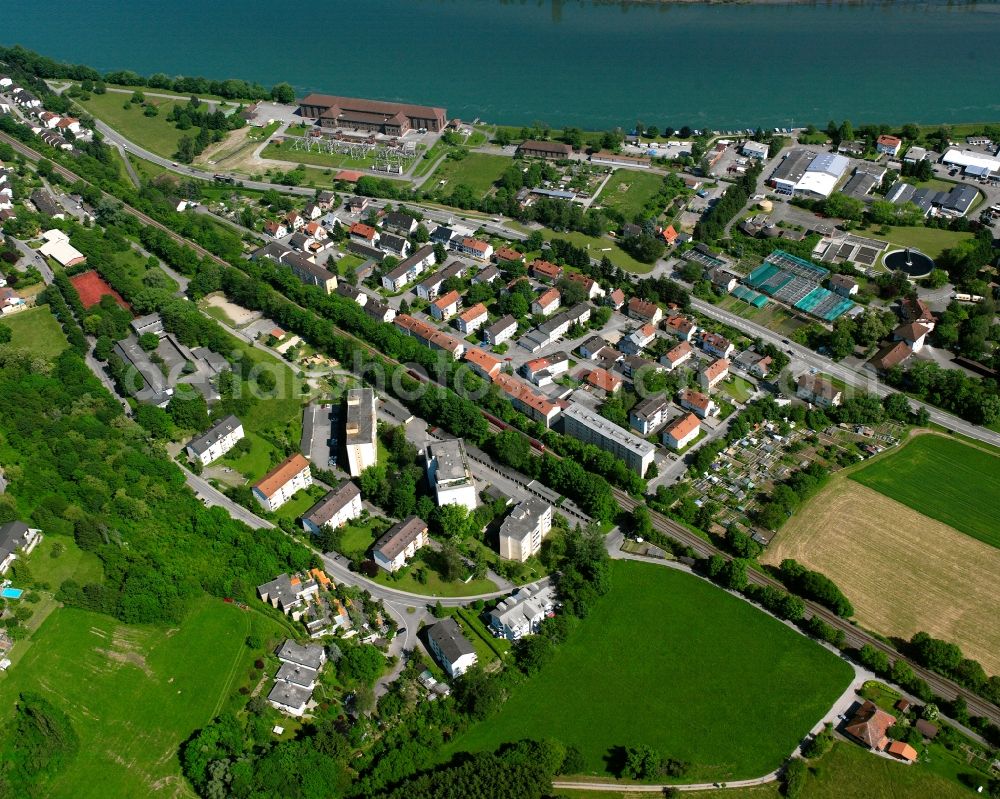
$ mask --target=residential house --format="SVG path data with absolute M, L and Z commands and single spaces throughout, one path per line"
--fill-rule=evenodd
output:
M 409 215 L 401 212 L 388 212 L 382 219 L 382 225 L 383 229 L 404 237 L 408 237 L 414 234 L 418 227 L 418 223 L 416 219 Z
M 378 246 L 384 251 L 396 257 L 405 258 L 408 254 L 410 250 L 410 244 L 408 240 L 402 237 L 389 233 L 382 233 L 380 236 Z
M 253 485 L 252 493 L 262 507 L 269 512 L 275 512 L 300 490 L 308 488 L 313 482 L 308 461 L 300 454 L 296 453 L 285 460 Z
M 464 351 L 463 358 L 476 373 L 483 378 L 492 382 L 502 369 L 502 361 L 475 347 L 469 347 Z
M 528 385 L 511 375 L 502 372 L 494 378 L 494 383 L 510 400 L 514 409 L 549 428 L 561 411 L 561 405 L 554 402 L 544 395 L 536 392 Z
M 937 319 L 936 315 L 932 312 L 928 304 L 919 298 L 907 297 L 900 301 L 900 311 L 903 319 L 907 322 L 917 322 L 933 329 Z
M 478 659 L 474 648 L 464 635 L 458 623 L 451 617 L 446 617 L 427 628 L 427 638 L 430 650 L 445 671 L 453 678 L 458 677 L 474 665 Z
M 796 395 L 800 398 L 820 407 L 829 407 L 839 405 L 842 397 L 841 391 L 835 388 L 831 382 L 817 375 L 805 373 L 796 378 Z
M 508 597 L 500 601 L 489 615 L 489 626 L 495 636 L 514 641 L 526 635 L 537 633 L 542 622 L 555 608 L 555 589 L 550 585 L 541 585 L 537 583 L 518 588 Z
M 461 296 L 458 292 L 453 290 L 433 302 L 430 307 L 431 316 L 438 321 L 442 321 L 447 319 L 456 314 L 461 300 Z
M 895 717 L 877 707 L 871 700 L 865 700 L 854 712 L 848 720 L 844 727 L 844 732 L 858 741 L 867 748 L 877 751 L 883 751 L 889 744 L 887 733 L 889 729 L 896 721 Z
M 399 291 L 406 285 L 414 280 L 428 268 L 434 261 L 433 245 L 425 245 L 382 277 L 383 287 L 391 291 Z
M 290 576 L 285 572 L 273 580 L 257 587 L 257 593 L 261 600 L 291 617 L 294 621 L 298 621 L 309 600 L 317 596 L 320 588 L 319 584 L 315 579 L 307 578 L 297 575 Z
M 304 284 L 320 287 L 327 294 L 333 293 L 339 283 L 335 273 L 299 254 L 292 252 L 288 252 L 281 257 L 280 263 L 288 267 L 293 274 Z
M 310 202 L 305 207 L 303 213 L 306 220 L 311 221 L 319 219 L 323 214 L 323 209 L 319 204 Z
M 477 499 L 476 483 L 471 471 L 463 439 L 450 439 L 428 443 L 425 452 L 428 484 L 435 490 L 438 505 L 456 504 L 461 505 L 471 512 L 475 510 L 478 504 Z
M 710 393 L 717 385 L 728 377 L 729 373 L 730 361 L 724 358 L 719 358 L 704 368 L 699 374 L 699 383 L 701 387 L 706 393 Z
M 588 444 L 592 444 L 618 457 L 642 477 L 653 460 L 656 446 L 633 434 L 578 403 L 572 402 L 563 411 L 563 427 L 566 434 Z
M 361 289 L 348 283 L 344 282 L 337 285 L 336 292 L 339 295 L 354 302 L 358 305 L 364 307 L 370 297 Z
M 489 261 L 493 254 L 493 247 L 488 243 L 472 237 L 465 237 L 459 240 L 455 249 L 459 252 L 475 259 L 482 261 Z
M 673 420 L 663 431 L 662 438 L 664 445 L 678 451 L 683 449 L 694 441 L 700 433 L 700 421 L 698 416 L 690 412 Z
M 347 391 L 346 404 L 345 443 L 348 457 L 349 471 L 352 477 L 358 477 L 366 469 L 377 464 L 378 453 L 376 416 L 377 412 L 377 401 L 373 388 L 355 388 Z
M 444 268 L 430 275 L 417 285 L 415 291 L 419 298 L 429 301 L 436 299 L 440 293 L 442 285 L 451 278 L 460 277 L 465 273 L 466 265 L 459 261 L 452 261 Z
M 902 341 L 888 344 L 879 349 L 875 356 L 865 365 L 877 371 L 886 371 L 904 362 L 913 355 L 913 351 L 909 345 Z
M 521 373 L 531 382 L 541 387 L 551 384 L 559 374 L 565 373 L 569 368 L 569 355 L 564 352 L 556 352 L 546 356 L 528 361 L 521 368 Z
M 287 228 L 291 231 L 296 231 L 304 226 L 307 220 L 300 214 L 294 210 L 287 213 L 284 218 Z
M 670 409 L 670 404 L 665 395 L 661 394 L 650 397 L 633 407 L 629 416 L 630 426 L 643 436 L 647 436 L 657 429 L 666 419 Z
M 522 562 L 539 553 L 543 540 L 552 528 L 553 507 L 549 502 L 537 497 L 531 497 L 517 504 L 501 525 L 499 533 L 499 555 L 506 559 Z
M 406 333 L 419 339 L 426 345 L 434 349 L 442 350 L 449 353 L 455 358 L 459 358 L 466 349 L 466 344 L 460 340 L 439 330 L 434 326 L 406 314 L 398 314 L 393 321 L 399 327 Z
M 587 339 L 578 349 L 580 353 L 584 358 L 591 359 L 595 358 L 597 353 L 608 345 L 606 340 L 600 336 L 594 335 Z
M 620 289 L 615 289 L 607 295 L 606 304 L 613 308 L 615 310 L 619 312 L 625 303 L 625 293 Z
M 284 223 L 279 221 L 268 220 L 264 222 L 264 232 L 272 238 L 277 239 L 283 238 L 288 234 L 288 230 Z
M 475 305 L 459 314 L 457 320 L 457 325 L 462 333 L 468 335 L 474 332 L 482 326 L 488 319 L 488 313 L 486 307 L 482 302 Z
M 678 233 L 673 225 L 668 225 L 665 229 L 661 230 L 659 234 L 668 246 L 673 246 L 676 242 L 678 237 Z
M 447 248 L 451 248 L 454 240 L 457 234 L 449 227 L 442 225 L 438 225 L 430 234 L 429 239 L 432 245 L 440 243 Z
M 368 197 L 354 196 L 349 198 L 346 205 L 349 212 L 356 215 L 364 212 L 368 207 L 370 203 L 370 199 Z
M 396 524 L 378 539 L 373 548 L 373 559 L 378 566 L 390 572 L 394 572 L 403 567 L 414 554 L 429 542 L 427 523 L 414 514 Z
M 737 277 L 731 272 L 722 268 L 716 267 L 707 271 L 707 277 L 715 288 L 727 294 L 731 293 L 736 287 L 738 283 Z
M 833 274 L 829 280 L 829 286 L 830 290 L 843 297 L 850 297 L 856 295 L 859 290 L 859 284 L 855 279 L 847 275 L 841 274 Z
M 187 445 L 186 449 L 189 459 L 199 461 L 204 467 L 220 458 L 233 448 L 245 436 L 241 421 L 234 415 L 229 415 L 201 435 L 192 439 Z
M 394 321 L 397 314 L 395 310 L 387 304 L 373 298 L 363 304 L 363 308 L 366 314 L 371 318 L 377 321 L 385 323 Z
M 638 320 L 655 325 L 659 324 L 663 316 L 663 311 L 656 303 L 650 302 L 637 297 L 633 297 L 628 301 L 627 308 L 627 312 L 630 317 Z
M 505 315 L 492 324 L 483 329 L 483 333 L 484 341 L 491 346 L 498 346 L 509 340 L 516 332 L 518 328 L 517 320 L 512 315 Z
M 495 265 L 490 265 L 474 274 L 471 281 L 473 285 L 484 284 L 491 284 L 500 277 L 500 271 Z
M 880 154 L 884 154 L 895 157 L 898 153 L 902 144 L 902 140 L 897 137 L 889 135 L 880 135 L 876 140 L 876 151 Z
M 672 371 L 679 366 L 688 361 L 694 356 L 694 349 L 688 341 L 684 340 L 671 349 L 664 355 L 660 359 L 660 363 L 667 367 L 668 371 Z
M 359 280 L 367 277 L 371 272 L 373 268 L 373 264 L 382 264 L 388 255 L 381 250 L 370 246 L 360 241 L 350 240 L 347 244 L 347 248 L 348 252 L 359 256 L 367 262 L 360 267 L 356 271 Z
M 926 338 L 931 332 L 931 328 L 918 322 L 913 322 L 901 325 L 894 330 L 892 336 L 893 340 L 904 342 L 914 352 L 920 352 L 924 345 Z
M 597 367 L 586 372 L 585 376 L 585 380 L 589 385 L 602 391 L 609 395 L 615 393 L 621 389 L 623 381 L 615 375 L 605 369 Z
M 668 317 L 664 322 L 663 327 L 667 332 L 677 336 L 683 340 L 689 342 L 693 340 L 698 330 L 698 327 L 694 320 L 679 314 L 675 314 Z
M 329 234 L 325 227 L 318 221 L 313 220 L 307 223 L 302 229 L 308 236 L 315 241 L 311 249 L 315 252 L 326 246 L 321 242 L 327 242 L 329 238 Z
M 373 227 L 364 223 L 358 222 L 352 224 L 349 231 L 350 238 L 370 246 L 374 246 L 378 241 L 380 236 L 379 232 Z
M 13 562 L 20 556 L 30 554 L 42 538 L 41 530 L 29 527 L 26 523 L 16 520 L 0 524 L 0 575 L 5 574 Z
M 555 288 L 548 288 L 536 297 L 531 304 L 531 313 L 537 315 L 547 316 L 555 312 L 560 307 L 560 292 Z
M 719 414 L 719 408 L 709 396 L 689 388 L 685 388 L 680 391 L 678 395 L 678 401 L 682 408 L 692 411 L 702 419 Z
M 518 345 L 526 349 L 530 352 L 536 352 L 542 348 L 556 341 L 567 333 L 572 326 L 577 324 L 582 325 L 589 321 L 592 307 L 586 303 L 579 303 L 573 307 L 558 314 L 542 323 L 519 340 Z
M 596 280 L 581 273 L 571 273 L 568 278 L 569 281 L 581 286 L 586 293 L 586 298 L 592 301 L 605 295 L 605 291 Z
M 25 299 L 13 289 L 9 287 L 2 287 L 0 290 L 0 311 L 5 314 L 14 312 L 23 308 L 26 303 Z
M 624 353 L 630 355 L 636 355 L 641 352 L 655 340 L 656 336 L 656 325 L 648 323 L 634 330 L 626 336 L 622 338 L 617 347 Z
M 918 756 L 917 750 L 909 744 L 901 741 L 891 741 L 885 751 L 890 755 L 907 763 L 912 763 L 917 760 Z
M 726 338 L 719 334 L 707 331 L 703 331 L 700 340 L 701 346 L 704 351 L 718 358 L 729 358 L 735 348 L 733 344 Z
M 557 281 L 562 275 L 562 268 L 548 261 L 541 259 L 537 259 L 531 263 L 530 272 L 537 279 L 544 279 L 553 282 Z
M 60 220 L 65 219 L 65 211 L 56 201 L 49 192 L 43 189 L 36 189 L 31 193 L 30 198 L 31 202 L 40 214 L 44 216 Z
M 502 246 L 495 250 L 493 257 L 497 263 L 506 262 L 514 262 L 521 263 L 525 260 L 523 254 L 513 248 Z

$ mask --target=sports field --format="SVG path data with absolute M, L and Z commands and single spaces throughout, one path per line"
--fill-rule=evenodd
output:
M 615 209 L 630 220 L 643 209 L 646 204 L 658 193 L 663 186 L 664 179 L 662 175 L 625 169 L 619 169 L 614 172 L 597 198 L 597 202 L 606 207 Z
M 855 617 L 861 625 L 881 633 L 908 638 L 921 630 L 959 645 L 967 656 L 978 659 L 989 674 L 1000 673 L 1000 596 L 995 587 L 1000 568 L 1000 550 L 978 541 L 848 478 L 836 475 L 821 493 L 807 502 L 782 528 L 769 547 L 763 560 L 774 565 L 790 557 L 831 577 L 845 593 L 855 608 Z
M 205 596 L 178 629 L 123 625 L 108 616 L 70 608 L 57 609 L 34 635 L 23 658 L 0 680 L 0 702 L 3 722 L 8 719 L 19 691 L 38 691 L 68 714 L 80 739 L 80 752 L 47 788 L 47 796 L 56 799 L 105 799 L 109 797 L 188 797 L 194 795 L 181 775 L 177 754 L 180 744 L 221 710 L 231 691 L 246 679 L 246 668 L 256 655 L 243 643 L 252 626 L 268 636 L 277 629 L 263 616 Z
M 880 459 L 850 474 L 853 479 L 928 516 L 995 547 L 1000 547 L 1000 458 L 985 451 L 939 435 L 921 435 L 913 438 L 894 454 Z
M 483 750 L 526 737 L 551 737 L 580 748 L 591 774 L 607 776 L 609 752 L 617 747 L 646 743 L 665 755 L 691 762 L 685 781 L 726 780 L 760 776 L 774 770 L 847 688 L 853 675 L 850 665 L 761 611 L 696 577 L 661 566 L 617 560 L 612 565 L 612 587 L 545 668 L 516 691 L 497 716 L 484 720 L 454 742 L 450 752 Z
M 104 296 L 110 296 L 124 309 L 131 310 L 127 302 L 93 269 L 70 277 L 70 282 L 76 290 L 85 309 L 89 309 L 99 303 Z
M 61 327 L 47 306 L 39 306 L 4 317 L 1 323 L 11 329 L 12 335 L 9 347 L 19 349 L 25 349 L 47 358 L 53 358 L 65 350 L 68 344 Z

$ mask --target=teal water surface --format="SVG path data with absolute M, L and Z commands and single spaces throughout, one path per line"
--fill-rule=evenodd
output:
M 298 89 L 444 105 L 451 116 L 515 124 L 536 121 L 598 129 L 641 122 L 661 127 L 825 125 L 829 118 L 850 118 L 855 122 L 926 123 L 1000 120 L 1000 6 L 990 3 L 910 2 L 736 5 L 595 3 L 588 0 L 379 0 L 278 3 L 255 0 L 58 0 L 18 0 L 4 5 L 0 42 L 27 46 L 52 57 L 109 69 L 240 78 L 268 84 L 286 80 Z

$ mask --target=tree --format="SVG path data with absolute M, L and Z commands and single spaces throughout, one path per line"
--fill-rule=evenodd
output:
M 909 401 L 905 395 L 898 393 L 893 393 L 886 396 L 882 401 L 883 406 L 888 416 L 896 421 L 905 422 L 909 421 L 911 415 Z
M 648 779 L 658 774 L 662 759 L 660 754 L 653 748 L 645 744 L 640 744 L 627 747 L 625 751 L 625 756 L 622 768 L 622 776 L 636 780 Z
M 541 670 L 542 667 L 548 663 L 555 651 L 553 644 L 548 638 L 538 635 L 526 635 L 515 641 L 513 648 L 515 661 L 519 669 L 529 676 Z
M 865 210 L 865 205 L 862 201 L 839 192 L 835 192 L 823 204 L 823 212 L 828 216 L 847 220 L 860 221 Z
M 296 99 L 295 89 L 290 84 L 283 82 L 274 85 L 271 90 L 271 99 L 278 103 L 287 104 L 294 104 Z
M 167 406 L 167 412 L 175 425 L 184 430 L 201 430 L 207 427 L 208 421 L 207 404 L 203 394 L 194 390 L 181 390 L 180 385 L 171 398 Z
M 781 784 L 784 796 L 788 799 L 796 799 L 801 796 L 805 783 L 807 772 L 807 768 L 804 761 L 796 758 L 792 758 L 787 763 L 781 775 Z
M 369 644 L 362 644 L 346 649 L 337 663 L 338 678 L 345 682 L 369 687 L 374 684 L 385 668 L 385 658 L 377 648 Z
M 8 343 L 12 340 L 13 334 L 11 329 L 8 325 L 0 323 L 0 344 L 4 344 Z
M 149 353 L 154 350 L 159 346 L 160 340 L 158 335 L 154 333 L 144 333 L 139 337 L 138 342 L 141 348 Z

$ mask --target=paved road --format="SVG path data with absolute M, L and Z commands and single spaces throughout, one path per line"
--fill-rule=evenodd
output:
M 704 315 L 751 333 L 785 351 L 792 350 L 794 361 L 832 376 L 851 386 L 883 397 L 897 391 L 878 379 L 874 373 L 853 369 L 841 363 L 837 363 L 807 348 L 793 342 L 785 343 L 786 339 L 777 333 L 692 296 L 691 303 L 693 308 Z M 1000 446 L 1000 434 L 966 421 L 926 403 L 911 399 L 911 407 L 926 408 L 933 422 L 954 431 L 995 446 Z

